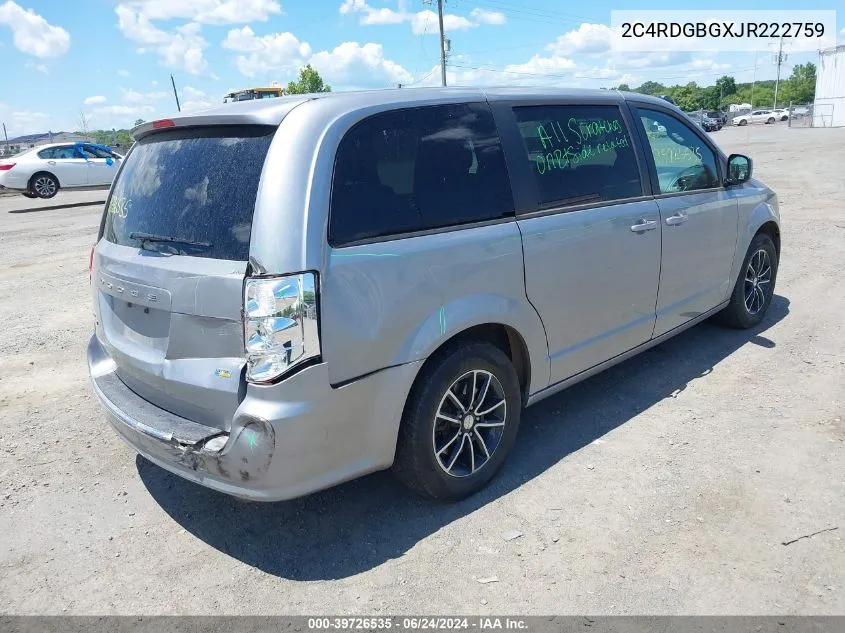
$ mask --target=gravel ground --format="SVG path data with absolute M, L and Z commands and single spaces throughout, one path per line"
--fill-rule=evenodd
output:
M 432 506 L 410 497 L 386 474 L 377 474 L 301 500 L 268 505 L 242 503 L 181 480 L 137 457 L 107 426 L 89 389 L 84 356 L 91 325 L 87 262 L 101 210 L 95 206 L 8 213 L 24 199 L 0 198 L 0 312 L 5 331 L 0 343 L 0 570 L 0 612 L 20 614 L 275 614 L 356 613 L 845 614 L 845 359 L 845 297 L 840 279 L 845 249 L 845 130 L 790 130 L 781 125 L 724 129 L 714 137 L 729 151 L 744 151 L 754 157 L 756 174 L 780 193 L 783 219 L 783 255 L 775 298 L 766 321 L 751 332 L 728 331 L 707 323 L 526 411 L 515 451 L 494 484 L 472 499 L 453 506 Z M 784 545 L 797 537 L 833 527 L 840 528 Z

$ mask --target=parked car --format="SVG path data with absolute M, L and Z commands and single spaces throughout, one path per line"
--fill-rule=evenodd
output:
M 742 126 L 750 123 L 761 123 L 769 124 L 774 123 L 778 117 L 772 110 L 754 110 L 754 111 L 732 118 L 732 124 Z
M 776 109 L 771 112 L 776 116 L 779 121 L 788 121 L 790 117 L 789 114 L 789 110 L 785 109 Z
M 690 118 L 692 120 L 703 129 L 708 132 L 714 132 L 720 130 L 722 126 L 718 119 L 708 116 L 706 112 L 701 110 L 686 113 Z
M 773 298 L 781 243 L 776 193 L 752 177 L 751 158 L 726 154 L 676 108 L 657 98 L 602 90 L 580 91 L 440 88 L 290 96 L 247 102 L 143 124 L 133 131 L 138 140 L 111 190 L 90 262 L 95 326 L 87 351 L 93 388 L 116 432 L 148 460 L 191 481 L 238 497 L 266 501 L 297 497 L 389 466 L 412 489 L 435 500 L 457 500 L 482 488 L 503 464 L 519 430 L 521 410 L 713 316 L 732 327 L 749 328 L 761 322 Z M 655 125 L 667 130 L 662 136 L 645 133 Z
M 707 111 L 706 115 L 711 118 L 719 121 L 720 125 L 723 126 L 727 124 L 728 120 L 728 113 L 721 111 Z
M 61 143 L 38 146 L 10 158 L 0 160 L 0 187 L 21 191 L 26 197 L 51 198 L 62 188 L 99 187 L 110 185 L 124 157 L 104 146 L 88 143 Z

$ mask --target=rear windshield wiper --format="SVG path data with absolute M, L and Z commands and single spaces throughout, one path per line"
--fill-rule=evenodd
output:
M 130 239 L 140 240 L 142 247 L 145 242 L 157 242 L 172 243 L 205 248 L 211 248 L 212 244 L 209 242 L 198 241 L 167 236 L 158 235 L 141 232 L 132 232 L 129 236 Z

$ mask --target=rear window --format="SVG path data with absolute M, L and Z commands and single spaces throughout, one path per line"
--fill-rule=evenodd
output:
M 251 227 L 259 180 L 266 155 L 276 128 L 264 126 L 216 126 L 155 133 L 140 140 L 134 147 L 114 185 L 105 210 L 104 239 L 116 244 L 168 253 L 210 258 L 243 261 L 248 259 Z

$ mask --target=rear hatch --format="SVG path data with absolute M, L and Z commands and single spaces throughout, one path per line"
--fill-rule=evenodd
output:
M 155 132 L 140 139 L 130 153 L 110 193 L 93 262 L 92 278 L 97 336 L 115 362 L 117 376 L 133 391 L 150 402 L 179 416 L 226 430 L 243 395 L 244 342 L 242 321 L 243 287 L 248 258 L 253 214 L 263 164 L 276 127 L 257 125 L 174 128 Z

